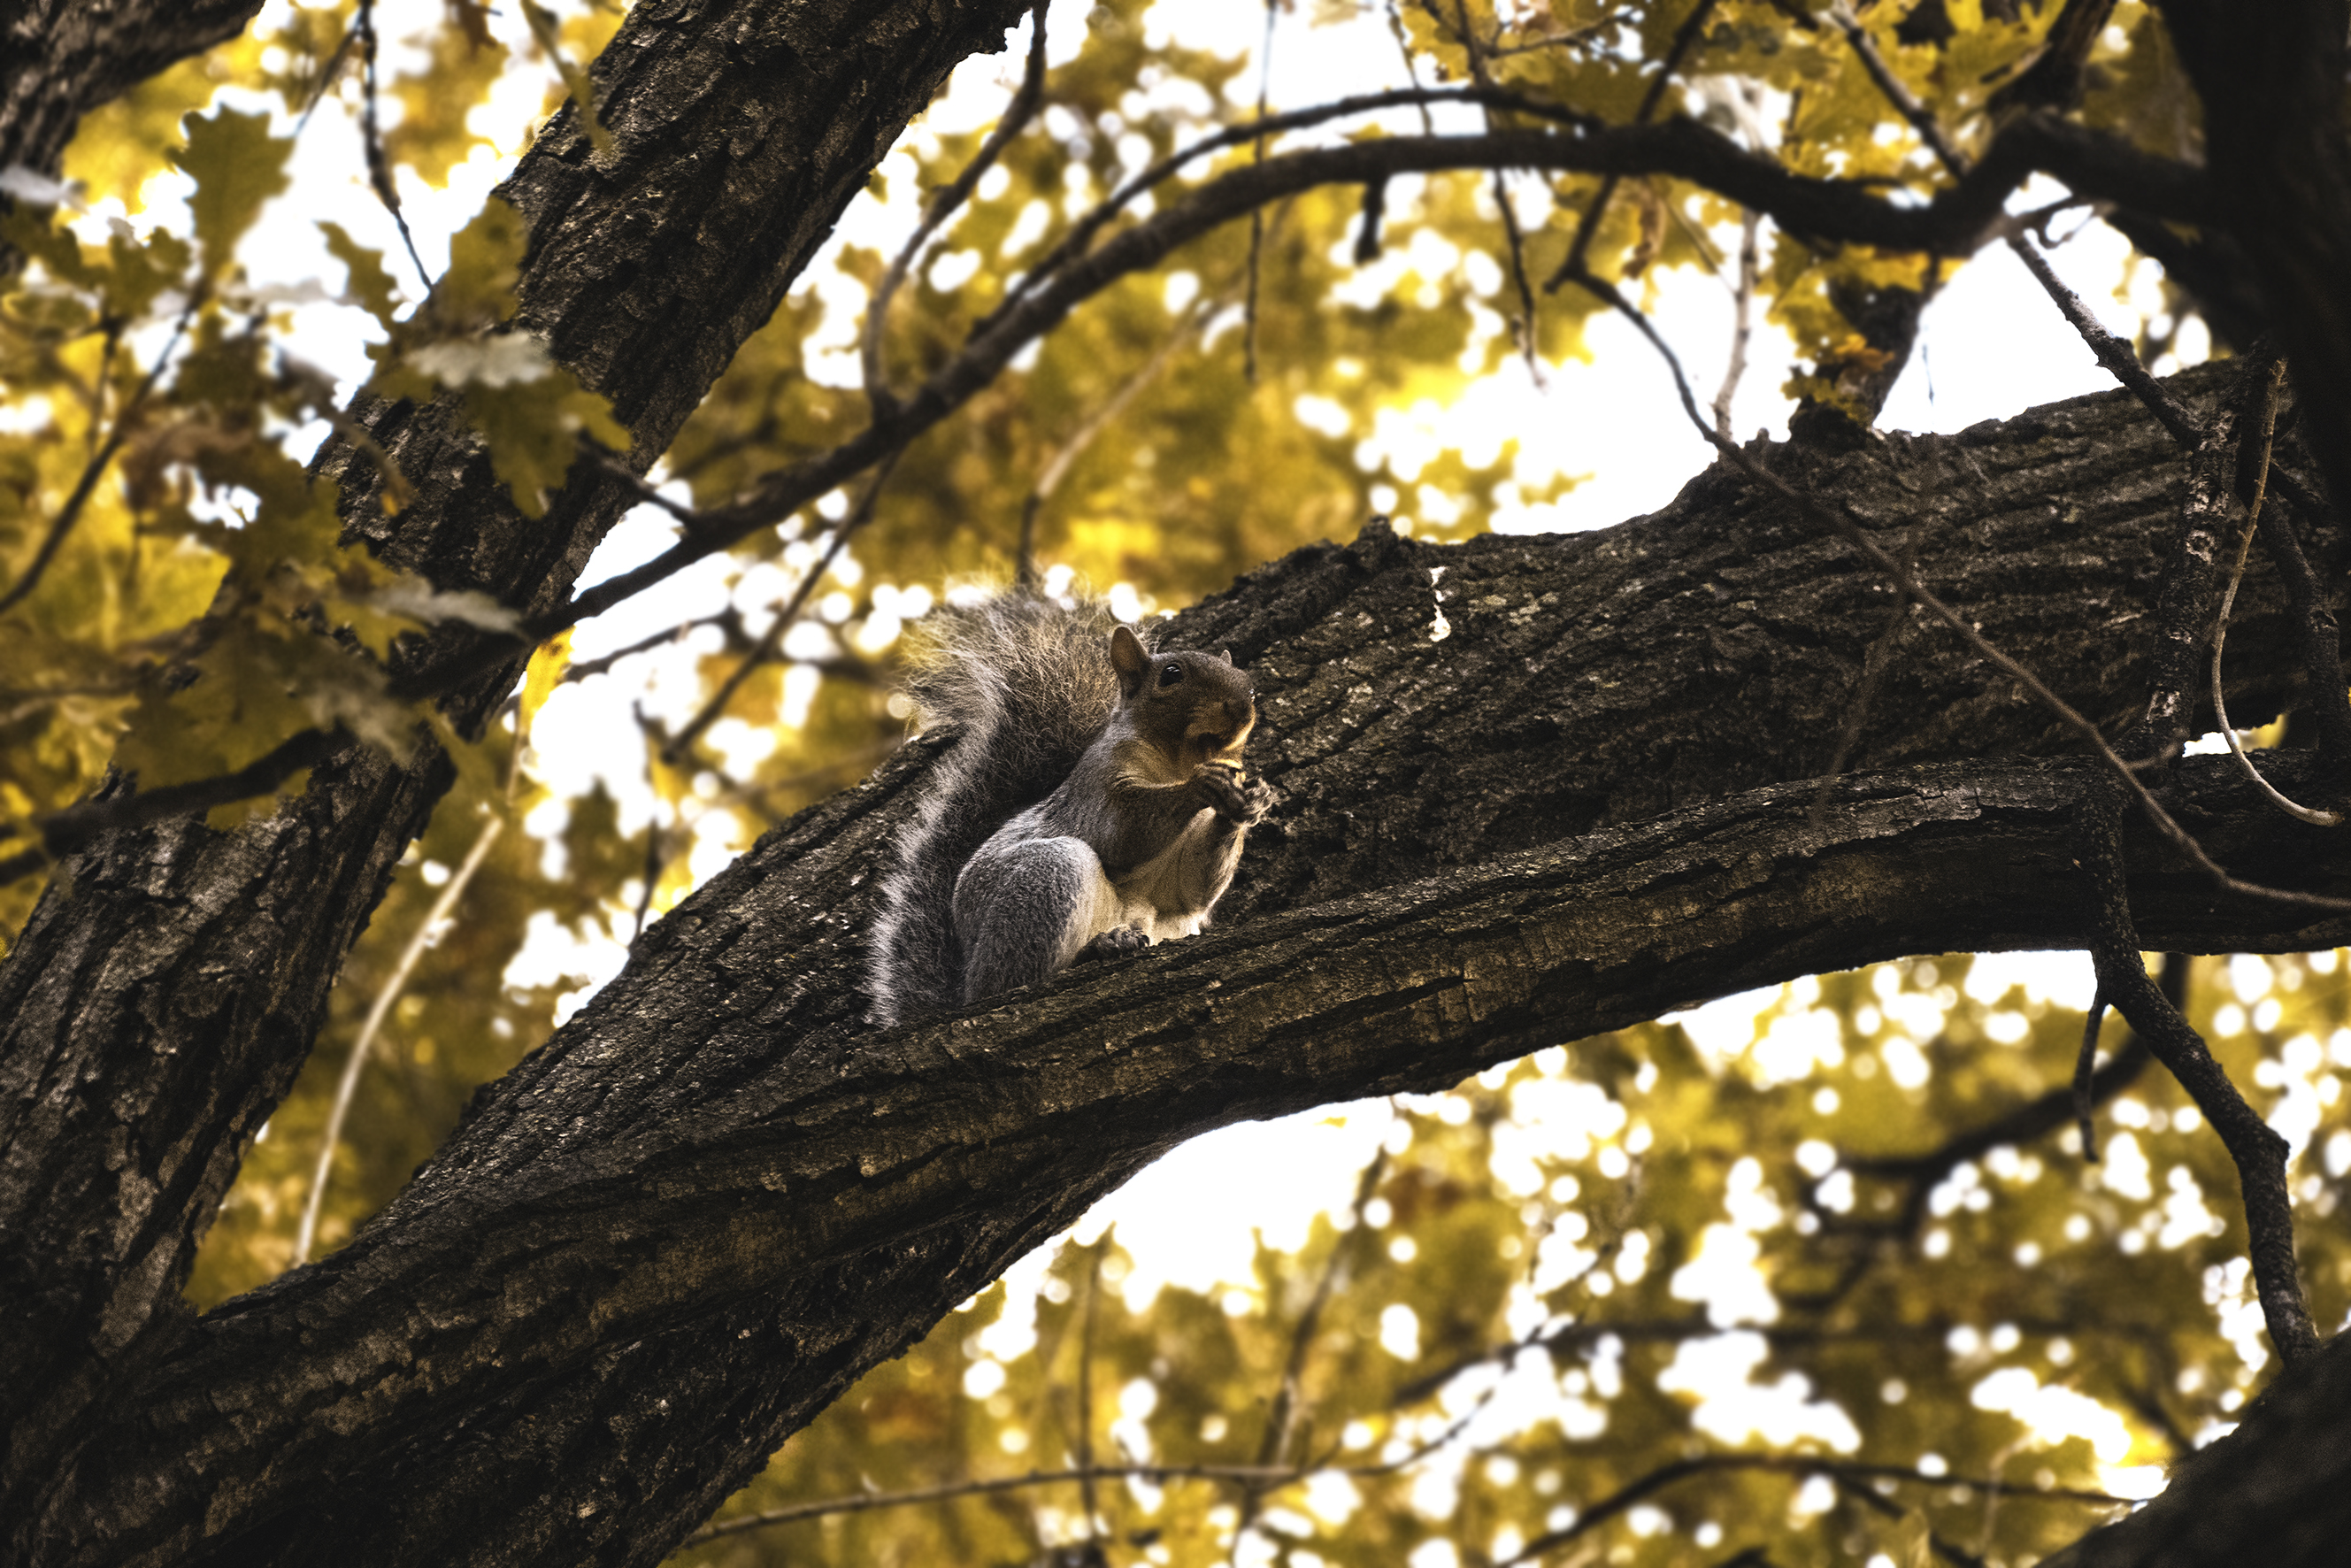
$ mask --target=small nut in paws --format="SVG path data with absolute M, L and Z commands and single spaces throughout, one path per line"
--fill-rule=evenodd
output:
M 1272 790 L 1263 784 L 1243 786 L 1238 769 L 1217 764 L 1203 765 L 1194 776 L 1209 798 L 1209 803 L 1220 817 L 1243 827 L 1252 825 L 1262 818 L 1276 801 Z
M 1242 827 L 1251 826 L 1263 819 L 1278 800 L 1270 787 L 1262 783 L 1243 786 L 1238 769 L 1211 763 L 1200 768 L 1195 776 L 1209 798 L 1211 807 L 1227 821 Z

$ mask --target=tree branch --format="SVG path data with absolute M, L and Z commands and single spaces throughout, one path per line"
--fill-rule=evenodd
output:
M 2122 869 L 2122 852 L 2107 814 L 2093 810 L 2084 826 L 2083 873 L 2091 882 L 2092 952 L 2101 993 L 2123 1015 L 2192 1099 L 2227 1148 L 2240 1176 L 2252 1265 L 2269 1333 L 2282 1361 L 2290 1367 L 2309 1358 L 2318 1348 L 2294 1263 L 2291 1195 L 2285 1178 L 2286 1142 L 2247 1105 L 2194 1030 L 2146 977 Z
M 550 1419 L 613 1378 L 653 1379 L 665 1410 L 628 1448 L 653 1491 L 631 1508 L 634 1526 L 681 1538 L 741 1472 L 663 1469 L 670 1445 L 734 1432 L 753 1466 L 867 1365 L 902 1349 L 967 1292 L 1176 1141 L 1233 1120 L 1284 1114 L 1335 1097 L 1435 1089 L 1543 1045 L 1622 1026 L 1705 996 L 1914 951 L 2052 946 L 2075 938 L 2082 808 L 2102 776 L 2092 764 L 1964 765 L 1844 780 L 1819 830 L 1808 827 L 1809 785 L 1782 786 L 1408 885 L 1267 916 L 1002 998 L 976 1013 L 870 1035 L 845 1019 L 778 1050 L 775 1035 L 702 977 L 714 958 L 734 976 L 809 975 L 815 956 L 791 928 L 837 918 L 806 877 L 847 876 L 879 850 L 870 832 L 835 838 L 820 808 L 649 932 L 643 957 L 514 1076 L 407 1192 L 342 1251 L 192 1328 L 141 1395 L 137 1427 L 93 1429 L 54 1503 L 100 1489 L 197 1440 L 235 1511 L 214 1529 L 297 1527 L 311 1468 L 347 1469 L 385 1435 L 466 1422 L 465 1439 L 404 1485 L 432 1485 L 448 1527 L 544 1540 L 601 1488 L 591 1476 L 517 1510 L 519 1477 L 544 1474 L 514 1424 Z M 2148 836 L 2133 844 L 2145 930 L 2164 945 L 2272 948 L 2335 942 L 2350 925 L 2284 926 L 2262 901 L 2216 899 Z M 2222 841 L 2293 831 L 2242 800 L 2223 759 L 2192 759 L 2179 770 L 2182 799 Z M 112 1515 L 124 1561 L 183 1550 L 191 1521 L 126 1503 Z M 2351 886 L 2351 852 L 2292 847 L 2301 876 Z M 745 905 L 747 881 L 790 867 L 790 904 Z M 433 1323 L 432 1376 L 395 1375 L 415 1356 L 402 1322 Z M 918 768 L 900 764 L 862 792 L 868 808 L 898 799 Z M 749 1397 L 772 1415 L 748 1426 L 715 1419 Z M 877 1259 L 923 1260 L 919 1291 Z M 593 1320 L 569 1304 L 595 1279 Z

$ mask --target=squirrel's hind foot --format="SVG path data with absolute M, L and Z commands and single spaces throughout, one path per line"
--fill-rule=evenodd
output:
M 1139 925 L 1132 925 L 1110 928 L 1096 935 L 1071 959 L 1072 965 L 1094 959 L 1114 958 L 1131 955 L 1153 945 L 1153 938 Z

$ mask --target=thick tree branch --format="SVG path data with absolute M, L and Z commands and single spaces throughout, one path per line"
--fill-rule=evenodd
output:
M 778 1056 L 758 1019 L 721 1005 L 693 1029 L 664 997 L 683 986 L 704 997 L 703 964 L 751 965 L 768 939 L 674 917 L 649 937 L 643 979 L 607 990 L 352 1247 L 217 1313 L 147 1383 L 137 1418 L 91 1437 L 47 1502 L 111 1521 L 104 1551 L 117 1562 L 169 1561 L 192 1548 L 193 1521 L 140 1501 L 135 1479 L 172 1453 L 242 1507 L 214 1527 L 303 1548 L 392 1530 L 406 1488 L 432 1487 L 434 1530 L 462 1530 L 477 1562 L 502 1560 L 528 1534 L 588 1557 L 638 1484 L 628 1528 L 673 1540 L 834 1392 L 1172 1143 L 1233 1120 L 1280 1114 L 1344 1095 L 1440 1088 L 1486 1066 L 1726 990 L 1915 951 L 2053 946 L 2076 939 L 2078 821 L 2095 766 L 1974 764 L 1845 780 L 1814 831 L 1809 785 L 1785 785 L 1413 884 L 1275 915 L 1008 999 L 989 1011 L 872 1037 L 838 1023 Z M 2130 896 L 2151 941 L 2263 948 L 2339 940 L 2344 925 L 2296 926 L 2256 900 L 2221 905 L 2148 834 L 2130 852 L 2147 870 Z M 634 1382 L 693 1343 L 704 1370 L 663 1369 L 664 1419 L 594 1441 L 591 1464 L 536 1505 L 514 1502 L 538 1462 L 522 1435 L 617 1377 Z M 2196 759 L 2179 800 L 2222 843 L 2277 832 L 2221 759 Z M 672 1443 L 708 1441 L 722 1388 L 770 1410 L 719 1479 L 661 1459 Z M 2305 883 L 2351 887 L 2351 852 L 2324 841 L 2288 848 Z M 328 1521 L 312 1490 L 326 1470 L 376 1478 Z M 653 1018 L 687 1073 L 655 1071 L 637 1036 Z M 916 768 L 899 766 L 862 793 L 894 796 Z M 446 1433 L 397 1460 L 392 1433 Z M 640 1478 L 617 1492 L 596 1480 L 619 1464 Z M 441 1550 L 413 1523 L 402 1551 Z M 818 851 L 804 818 L 795 863 Z M 918 1277 L 883 1261 L 923 1258 Z

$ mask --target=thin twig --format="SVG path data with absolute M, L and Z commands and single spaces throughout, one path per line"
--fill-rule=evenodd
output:
M 1384 8 L 1392 38 L 1396 45 L 1408 82 L 1413 89 L 1419 90 L 1421 85 L 1407 28 L 1404 20 L 1400 0 L 1386 0 Z M 1434 119 L 1427 102 L 1422 101 L 1417 107 L 1424 135 L 1435 135 Z
M 2287 520 L 2254 505 L 2247 512 L 2278 569 L 2304 637 L 2304 657 L 2321 730 L 2322 752 L 2334 774 L 2351 765 L 2351 701 L 2346 701 L 2336 622 Z M 2210 489 L 2203 463 L 2231 414 L 2210 429 L 2142 366 L 2131 346 L 2105 331 L 2021 233 L 2011 232 L 2007 241 L 2109 372 L 2134 392 L 2191 456 L 2191 489 Z M 2331 517 L 2331 510 L 2305 481 L 2268 459 L 2273 435 L 2266 431 L 2259 437 L 2264 453 L 2253 465 L 2263 486 L 2273 486 L 2314 520 Z M 2241 444 L 2235 483 L 2239 499 L 2251 501 L 2254 486 Z M 2178 698 L 2166 685 L 2150 697 L 2149 722 L 2157 720 L 2160 705 Z M 2160 626 L 2158 634 L 2173 641 L 2194 640 L 2194 628 Z M 2179 554 L 2203 548 L 2193 520 L 2181 540 Z M 2261 360 L 2275 351 L 2257 345 L 2246 366 L 2248 375 L 2262 373 Z M 2191 504 L 2220 505 L 2216 495 L 2191 496 Z M 2255 440 L 2254 431 L 2239 432 L 2245 444 Z
M 2322 776 L 2339 779 L 2351 773 L 2351 685 L 2346 685 L 2341 661 L 2338 623 L 2328 594 L 2321 587 L 2304 553 L 2291 519 L 2279 506 L 2264 506 L 2254 517 L 2265 548 L 2278 571 L 2303 640 L 2304 663 L 2309 676 L 2307 701 L 2317 728 Z M 2283 482 L 2292 478 L 2290 470 L 2273 463 L 2268 472 L 2272 487 L 2323 525 L 2332 514 L 2299 500 Z
M 413 934 L 389 977 L 379 991 L 346 1061 L 321 1138 L 319 1155 L 294 1242 L 292 1265 L 298 1267 L 308 1261 L 335 1150 L 364 1064 L 389 1012 L 403 992 L 415 967 L 482 863 L 503 828 L 503 818 L 494 812 L 486 818 L 462 863 L 452 874 L 424 918 Z
M 716 613 L 683 622 L 666 631 L 655 632 L 600 657 L 567 665 L 560 678 L 566 685 L 603 674 L 626 659 L 674 643 L 707 625 L 727 629 L 739 628 L 740 612 L 731 602 Z
M 889 389 L 882 361 L 884 331 L 892 300 L 928 241 L 967 198 L 1007 145 L 1026 128 L 1041 103 L 1046 63 L 1046 11 L 1050 0 L 1038 0 L 1031 11 L 1032 36 L 1023 78 L 1004 114 L 972 161 L 953 182 L 932 197 L 914 235 L 893 260 L 877 287 L 866 314 L 861 342 L 863 385 L 878 422 L 895 407 L 896 395 Z
M 2266 495 L 2280 387 L 2284 371 L 2283 360 L 2273 357 L 2267 374 L 2257 382 L 2255 417 L 2248 423 L 2247 437 L 2259 442 L 2248 512 L 2211 634 L 2210 689 L 2216 721 L 2240 767 L 2268 800 L 2295 820 L 2324 828 L 2341 824 L 2341 813 L 2304 807 L 2279 791 L 2252 764 L 2226 710 L 2222 677 L 2225 639 L 2231 615 Z
M 204 298 L 202 289 L 192 291 L 175 322 L 169 339 L 130 397 L 117 413 L 108 438 L 89 458 L 73 491 L 57 515 L 30 564 L 17 581 L 0 599 L 0 612 L 13 607 L 34 590 L 76 524 L 98 482 L 128 436 L 131 419 L 145 402 L 183 334 L 188 322 Z
M 1513 45 L 1493 47 L 1488 51 L 1489 58 L 1503 58 L 1579 42 L 1597 33 L 1619 26 L 1619 18 L 1612 16 L 1603 21 L 1564 32 L 1549 35 Z
M 748 1517 L 716 1521 L 693 1533 L 681 1545 L 691 1545 L 757 1529 L 812 1519 L 940 1501 L 1082 1480 L 1140 1479 L 1156 1484 L 1184 1479 L 1287 1486 L 1321 1473 L 1356 1474 L 1344 1469 L 1270 1470 L 1250 1466 L 1118 1464 L 1030 1471 L 1025 1475 L 948 1483 L 899 1492 L 866 1494 L 789 1506 Z
M 1586 131 L 1602 129 L 1602 122 L 1586 113 L 1510 91 L 1476 87 L 1423 88 L 1416 86 L 1351 97 L 1223 129 L 1175 152 L 1130 178 L 1076 223 L 1040 261 L 1007 289 L 1004 300 L 974 325 L 970 337 L 978 339 L 1083 255 L 1097 233 L 1141 195 L 1209 154 L 1270 136 L 1392 108 L 1458 102 L 1509 109 L 1538 119 Z
M 2193 451 L 2206 435 L 2202 423 L 2185 404 L 2147 371 L 2129 345 L 2107 331 L 2059 278 L 2040 252 L 2022 234 L 2010 233 L 2006 241 L 2090 348 L 2100 364 L 2137 396 L 2179 444 Z
M 1732 439 L 1730 419 L 1732 400 L 1747 367 L 1747 358 L 1751 332 L 1751 309 L 1759 269 L 1759 214 L 1750 207 L 1742 209 L 1741 242 L 1734 298 L 1734 329 L 1726 373 L 1713 403 L 1717 433 L 1725 440 Z
M 1301 1402 L 1303 1370 L 1327 1302 L 1343 1274 L 1350 1245 L 1370 1233 L 1366 1214 L 1388 1160 L 1384 1141 L 1360 1175 L 1352 1210 L 1353 1223 L 1346 1232 L 1335 1238 L 1313 1292 L 1294 1328 L 1280 1378 L 1267 1419 L 1257 1461 L 1259 1468 L 1280 1468 L 1293 1437 Z M 1265 1490 L 1245 1486 L 1233 1537 L 1233 1552 L 1253 1526 Z
M 666 829 L 658 820 L 648 821 L 646 855 L 641 873 L 641 891 L 633 911 L 632 933 L 627 946 L 632 956 L 644 934 L 652 903 L 666 863 Z
M 1886 1519 L 1899 1521 L 1906 1517 L 1907 1511 L 1877 1490 L 1878 1483 L 1862 1485 L 1862 1478 L 1832 1475 L 1828 1478 L 1834 1490 Z M 1931 1553 L 1957 1568 L 1990 1568 L 1983 1558 L 1967 1552 L 1929 1528 L 1925 1540 Z
M 1092 1439 L 1092 1367 L 1102 1258 L 1110 1246 L 1107 1231 L 1092 1250 L 1088 1275 L 1081 1338 L 1074 1447 L 1088 1542 L 1099 1552 L 1102 1536 L 1102 1521 L 1096 1491 Z
M 358 29 L 355 23 L 344 30 L 334 50 L 321 69 L 320 74 L 294 128 L 294 135 L 298 138 L 332 85 L 341 65 L 358 37 Z
M 1526 266 L 1524 238 L 1510 198 L 1507 170 L 1497 168 L 1491 172 L 1491 190 L 1503 231 L 1512 285 L 1520 303 L 1518 317 L 1511 327 L 1533 383 L 1541 388 L 1545 380 L 1537 350 L 1537 303 Z M 1480 87 L 1491 89 L 1498 85 L 1488 68 L 1485 54 L 1467 12 L 1467 0 L 1455 0 L 1455 33 L 1463 48 L 1471 78 Z M 1431 16 L 1441 28 L 1447 25 L 1434 0 L 1425 0 Z M 1493 128 L 1493 110 L 1480 111 L 1489 130 Z M 1700 0 L 1699 10 L 1709 8 L 1714 0 Z
M 583 432 L 578 442 L 580 455 L 606 476 L 616 480 L 632 492 L 640 502 L 653 506 L 675 518 L 690 532 L 704 526 L 705 515 L 696 508 L 671 498 L 645 476 L 628 465 L 622 458 Z
M 2085 1014 L 2083 1035 L 2072 1084 L 2072 1103 L 2080 1135 L 2082 1158 L 2087 1163 L 2098 1163 L 2100 1158 L 2095 1133 L 2094 1092 L 2095 1061 L 2101 1027 L 2108 1005 L 2103 988 L 2096 991 Z
M 1238 289 L 1228 288 L 1211 298 L 1206 295 L 1196 298 L 1147 361 L 1125 378 L 1107 399 L 1093 408 L 1072 434 L 1048 460 L 1023 502 L 1016 555 L 1015 582 L 1032 586 L 1040 580 L 1035 559 L 1035 526 L 1040 511 L 1077 462 L 1104 430 L 1120 418 L 1138 395 L 1163 373 L 1178 350 L 1204 323 L 1230 302 Z
M 360 45 L 363 85 L 360 120 L 364 153 L 371 187 L 392 217 L 428 297 L 432 291 L 434 280 L 420 256 L 412 233 L 404 217 L 381 140 L 378 114 L 378 39 L 373 22 L 373 0 L 359 0 L 353 27 Z

